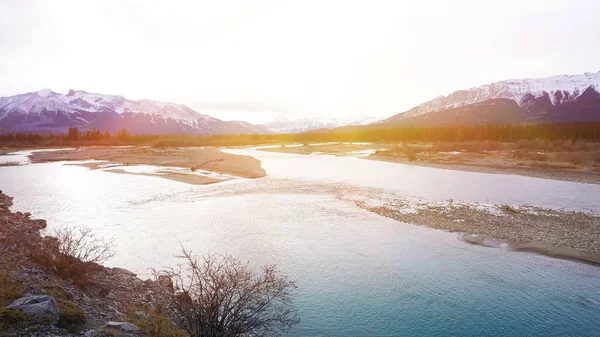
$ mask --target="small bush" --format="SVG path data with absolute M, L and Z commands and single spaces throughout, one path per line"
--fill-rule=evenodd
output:
M 3 307 L 11 303 L 15 300 L 22 296 L 22 288 L 20 284 L 15 278 L 13 278 L 10 272 L 5 270 L 0 270 L 0 307 Z
M 129 318 L 128 320 L 137 326 L 149 337 L 188 337 L 189 335 L 183 330 L 176 327 L 168 315 L 158 303 L 152 308 L 145 306 L 138 310 L 130 309 Z
M 480 153 L 484 151 L 496 151 L 503 150 L 505 146 L 501 143 L 496 141 L 491 141 L 480 141 L 458 142 L 440 142 L 434 143 L 430 151 L 433 152 L 451 152 L 455 151 L 464 152 L 471 152 Z
M 548 155 L 544 153 L 537 152 L 533 152 L 523 149 L 519 149 L 512 151 L 509 155 L 510 158 L 514 158 L 524 160 L 541 161 L 543 162 L 548 160 Z
M 411 145 L 403 144 L 399 145 L 397 144 L 390 149 L 383 151 L 377 151 L 376 154 L 380 154 L 382 155 L 394 157 L 402 156 L 406 156 L 409 161 L 413 161 L 417 159 L 417 153 L 424 152 L 425 148 L 421 146 L 415 145 Z
M 185 139 L 180 139 L 175 138 L 171 139 L 163 139 L 154 141 L 151 145 L 154 148 L 161 148 L 183 147 L 190 147 L 201 146 L 202 144 L 201 142 L 193 140 Z
M 0 331 L 10 326 L 16 325 L 28 321 L 31 317 L 31 316 L 19 310 L 7 309 L 3 307 L 0 307 Z
M 221 257 L 210 255 L 199 258 L 184 250 L 181 258 L 185 261 L 179 268 L 154 273 L 160 285 L 157 289 L 159 303 L 163 303 L 173 321 L 192 337 L 243 336 L 276 336 L 284 333 L 299 321 L 292 305 L 292 295 L 295 284 L 279 273 L 275 266 L 264 266 L 260 272 L 253 271 L 248 264 L 230 256 Z
M 422 151 L 420 147 L 418 147 L 406 146 L 404 152 L 407 157 L 409 161 L 415 161 L 417 158 L 417 154 Z
M 90 228 L 84 227 L 75 228 L 73 227 L 65 227 L 56 230 L 53 237 L 46 237 L 40 250 L 32 253 L 33 259 L 40 264 L 48 269 L 55 269 L 59 276 L 73 280 L 79 287 L 85 287 L 94 273 L 102 268 L 101 264 L 114 256 L 113 244 L 106 240 L 100 239 L 95 236 Z

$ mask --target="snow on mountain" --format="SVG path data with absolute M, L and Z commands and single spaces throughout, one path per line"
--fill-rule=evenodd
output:
M 380 118 L 370 117 L 340 118 L 330 117 L 321 117 L 298 119 L 289 119 L 285 117 L 279 117 L 270 122 L 263 124 L 267 129 L 274 133 L 282 134 L 287 133 L 299 133 L 321 129 L 333 129 L 341 126 L 356 125 L 363 125 L 378 121 Z
M 459 90 L 447 96 L 441 96 L 390 118 L 385 121 L 396 121 L 411 118 L 430 112 L 459 107 L 493 99 L 511 99 L 524 108 L 533 100 L 547 95 L 551 104 L 555 106 L 571 102 L 583 93 L 586 89 L 591 88 L 598 92 L 600 91 L 600 72 L 595 73 L 587 73 L 576 75 L 564 75 L 532 79 L 515 79 L 502 81 L 465 90 Z
M 49 89 L 45 89 L 40 91 L 0 98 L 0 126 L 17 130 L 28 130 L 53 129 L 60 131 L 71 126 L 90 128 L 106 129 L 112 131 L 125 127 L 133 132 L 154 133 L 193 133 L 206 134 L 229 133 L 237 134 L 242 133 L 254 133 L 264 131 L 264 128 L 247 123 L 233 122 L 226 122 L 197 112 L 184 105 L 143 99 L 139 100 L 128 100 L 122 96 L 97 94 L 71 90 L 66 94 L 56 93 Z

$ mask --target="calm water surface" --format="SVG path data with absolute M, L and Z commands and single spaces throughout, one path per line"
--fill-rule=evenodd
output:
M 194 186 L 153 177 L 111 173 L 55 163 L 0 168 L 0 188 L 15 198 L 14 210 L 30 211 L 36 217 L 47 219 L 50 227 L 79 224 L 94 227 L 99 235 L 114 238 L 118 253 L 110 264 L 124 267 L 147 277 L 150 268 L 172 265 L 181 243 L 197 252 L 231 253 L 248 259 L 254 264 L 277 264 L 283 272 L 297 281 L 298 289 L 296 303 L 302 321 L 291 336 L 600 336 L 600 267 L 536 255 L 468 245 L 457 240 L 455 234 L 404 224 L 357 208 L 351 200 L 355 198 L 376 198 L 385 193 L 436 201 L 451 198 L 468 202 L 526 204 L 547 207 L 599 211 L 600 191 L 598 186 L 505 175 L 494 175 L 422 168 L 350 158 L 284 155 L 243 149 L 230 151 L 256 155 L 270 175 L 259 180 L 236 180 L 208 186 Z

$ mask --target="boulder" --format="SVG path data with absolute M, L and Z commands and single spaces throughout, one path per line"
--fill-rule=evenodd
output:
M 110 321 L 104 325 L 103 328 L 108 328 L 113 329 L 124 332 L 130 332 L 134 333 L 139 331 L 140 329 L 135 325 L 131 323 L 127 322 L 122 322 Z
M 111 269 L 113 273 L 120 274 L 128 275 L 129 276 L 134 277 L 138 275 L 128 270 L 123 268 L 116 267 Z
M 60 313 L 58 309 L 55 301 L 52 296 L 44 295 L 27 295 L 23 297 L 16 300 L 5 308 L 9 309 L 13 309 L 20 310 L 28 314 L 38 317 L 51 317 L 53 322 L 55 324 L 59 321 Z

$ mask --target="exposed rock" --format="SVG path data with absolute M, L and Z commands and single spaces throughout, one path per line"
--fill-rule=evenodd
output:
M 15 309 L 20 310 L 28 314 L 39 317 L 51 317 L 53 322 L 53 323 L 57 323 L 60 317 L 60 313 L 58 309 L 57 305 L 53 297 L 45 295 L 27 295 L 23 297 L 16 300 L 5 308 L 10 309 Z
M 505 241 L 496 239 L 491 236 L 482 234 L 460 233 L 459 232 L 458 239 L 469 243 L 489 247 L 495 248 L 499 248 L 503 247 L 506 248 L 510 245 Z
M 112 272 L 115 273 L 123 274 L 134 277 L 138 275 L 128 270 L 123 268 L 115 267 L 116 268 L 111 268 Z
M 21 293 L 39 295 L 27 303 L 23 298 L 18 300 L 10 306 L 29 304 L 28 308 L 23 308 L 22 311 L 34 315 L 43 304 L 41 299 L 47 298 L 50 306 L 51 317 L 55 323 L 62 320 L 69 321 L 70 314 L 77 318 L 77 322 L 68 322 L 79 330 L 96 331 L 108 321 L 124 321 L 129 309 L 149 306 L 154 300 L 152 291 L 154 284 L 153 280 L 143 281 L 132 272 L 121 268 L 107 268 L 98 266 L 85 287 L 81 287 L 70 279 L 61 277 L 55 268 L 39 262 L 38 258 L 42 248 L 56 246 L 56 239 L 42 236 L 40 232 L 46 225 L 44 220 L 31 219 L 30 213 L 11 212 L 12 198 L 0 192 L 0 271 L 7 272 L 22 289 Z M 36 327 L 36 332 L 29 331 L 31 326 L 13 326 L 10 331 L 0 331 L 0 337 L 10 332 L 20 337 L 41 336 L 73 336 L 59 327 L 44 323 Z M 141 331 L 132 335 L 139 336 Z M 53 296 L 38 296 L 44 294 Z
M 108 328 L 118 330 L 124 332 L 129 332 L 134 333 L 140 331 L 138 327 L 131 323 L 127 322 L 121 322 L 109 321 L 109 322 L 105 324 L 103 328 Z

